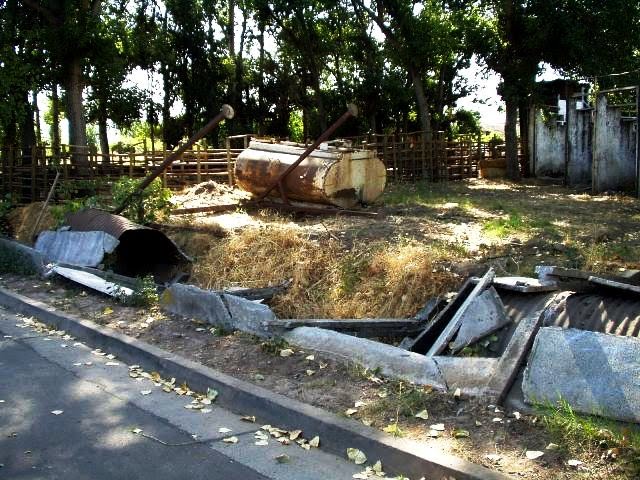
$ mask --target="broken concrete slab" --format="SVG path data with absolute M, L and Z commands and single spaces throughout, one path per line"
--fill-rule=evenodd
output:
M 589 276 L 588 280 L 590 283 L 609 288 L 620 290 L 631 293 L 636 294 L 640 294 L 640 286 L 630 284 L 595 276 Z
M 102 263 L 105 255 L 113 252 L 120 242 L 114 236 L 102 231 L 93 231 L 79 232 L 65 230 L 67 231 L 42 231 L 38 237 L 34 248 L 43 254 L 50 262 L 63 263 L 75 266 L 96 267 Z
M 510 320 L 506 314 L 504 306 L 495 289 L 491 287 L 481 293 L 471 301 L 461 317 L 460 327 L 454 340 L 449 345 L 453 353 L 455 353 L 467 346 L 472 344 L 484 337 L 491 334 L 508 324 Z
M 549 402 L 554 403 L 561 399 L 568 402 L 574 410 L 587 414 L 594 414 L 622 421 L 640 422 L 640 339 L 633 337 L 624 337 L 582 330 L 553 327 L 545 327 L 540 329 L 534 343 L 523 379 L 523 390 L 526 401 L 531 404 L 538 402 Z
M 31 268 L 40 275 L 46 274 L 46 261 L 43 255 L 36 250 L 26 245 L 10 239 L 0 237 L 0 249 L 11 253 L 9 254 L 17 256 L 25 262 L 26 266 Z
M 535 293 L 553 291 L 559 290 L 556 282 L 543 282 L 538 279 L 520 276 L 507 276 L 505 277 L 496 277 L 493 282 L 493 286 L 499 289 L 514 291 L 525 293 Z
M 233 328 L 259 336 L 267 338 L 273 336 L 273 332 L 268 326 L 273 322 L 277 320 L 275 315 L 268 306 L 257 302 L 240 297 L 227 294 L 223 294 L 223 299 L 228 309 L 230 315 Z
M 406 380 L 421 385 L 429 385 L 438 390 L 447 391 L 446 383 L 434 359 L 385 344 L 328 330 L 310 327 L 299 327 L 284 334 L 283 338 L 290 343 L 302 348 L 316 350 L 344 360 L 356 362 L 369 369 L 379 369 L 383 375 Z
M 215 326 L 233 331 L 234 327 L 231 316 L 222 299 L 220 294 L 206 290 L 190 285 L 176 283 L 165 289 L 160 298 L 160 304 L 163 309 L 171 313 L 190 318 L 203 320 Z
M 443 351 L 456 333 L 462 321 L 462 317 L 465 312 L 474 299 L 484 290 L 490 286 L 495 276 L 495 270 L 491 267 L 475 286 L 469 295 L 462 304 L 445 327 L 440 335 L 432 345 L 426 354 L 428 357 L 436 355 Z
M 499 359 L 495 358 L 469 357 L 439 356 L 432 357 L 441 372 L 447 386 L 448 391 L 454 391 L 459 387 L 462 393 L 468 396 L 481 396 L 498 363 Z
M 63 277 L 92 289 L 111 296 L 124 298 L 129 296 L 134 292 L 131 288 L 108 281 L 96 275 L 83 271 L 55 265 L 51 267 L 50 271 Z

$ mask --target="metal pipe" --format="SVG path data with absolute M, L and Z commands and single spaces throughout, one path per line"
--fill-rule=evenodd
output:
M 191 137 L 173 153 L 168 157 L 150 174 L 144 179 L 134 192 L 127 196 L 121 204 L 112 212 L 117 215 L 127 207 L 134 197 L 141 194 L 151 183 L 157 177 L 171 164 L 177 159 L 189 148 L 196 142 L 208 134 L 224 119 L 232 119 L 234 116 L 234 111 L 232 107 L 225 103 L 221 108 L 220 113 Z
M 255 201 L 259 201 L 263 199 L 276 187 L 280 187 L 280 193 L 284 200 L 286 196 L 281 182 L 305 159 L 323 142 L 327 140 L 336 130 L 350 118 L 358 116 L 358 108 L 353 104 L 348 104 L 346 112 L 324 132 L 317 138 L 315 142 L 304 151 L 299 158 L 288 167 Z

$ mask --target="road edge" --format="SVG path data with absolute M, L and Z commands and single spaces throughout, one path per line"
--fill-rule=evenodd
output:
M 70 314 L 63 313 L 44 303 L 0 287 L 0 304 L 24 315 L 32 316 L 98 348 L 113 354 L 129 364 L 137 364 L 149 371 L 157 371 L 164 377 L 175 377 L 179 383 L 185 382 L 195 391 L 205 391 L 209 388 L 216 388 L 220 393 L 216 403 L 230 411 L 245 415 L 259 412 L 258 418 L 261 422 L 274 424 L 280 427 L 302 429 L 309 438 L 318 435 L 321 439 L 321 446 L 326 451 L 344 457 L 348 448 L 358 448 L 364 452 L 371 463 L 381 460 L 385 470 L 414 478 L 469 480 L 493 480 L 506 479 L 510 477 L 411 440 L 392 438 L 372 428 L 338 416 L 334 414 L 238 379 L 128 336 Z

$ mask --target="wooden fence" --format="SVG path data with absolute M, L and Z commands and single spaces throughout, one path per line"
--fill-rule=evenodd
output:
M 10 147 L 0 149 L 1 165 L 1 187 L 3 197 L 10 195 L 13 203 L 26 203 L 45 199 L 57 170 L 61 172 L 61 180 L 65 186 L 91 179 L 100 179 L 106 188 L 110 181 L 125 176 L 136 178 L 144 177 L 167 158 L 172 152 L 165 150 L 103 155 L 84 147 L 63 146 L 58 155 L 48 146 L 37 146 L 26 150 Z M 441 132 L 430 137 L 420 132 L 398 134 L 376 134 L 350 138 L 354 148 L 375 149 L 379 158 L 385 163 L 389 180 L 402 181 L 447 181 L 478 177 L 480 160 L 504 158 L 504 150 L 502 146 L 469 137 L 462 137 L 454 141 L 448 141 Z M 234 184 L 234 168 L 236 158 L 255 136 L 250 134 L 227 137 L 224 148 L 211 148 L 204 144 L 197 144 L 185 153 L 162 173 L 161 178 L 167 188 L 175 189 L 210 180 Z M 89 164 L 82 172 L 79 168 L 80 163 Z M 73 159 L 86 160 L 79 163 Z

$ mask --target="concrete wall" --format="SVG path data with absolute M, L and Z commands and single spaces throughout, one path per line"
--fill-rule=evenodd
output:
M 555 114 L 552 121 L 545 120 L 542 110 L 536 110 L 535 121 L 535 143 L 534 172 L 537 177 L 563 177 L 565 174 L 565 147 L 566 127 L 555 120 Z
M 594 139 L 593 166 L 593 193 L 608 191 L 617 191 L 634 192 L 636 187 L 636 134 L 635 121 L 622 118 L 621 109 L 608 106 L 606 95 L 599 95 L 597 99 Z
M 591 184 L 592 176 L 592 110 L 576 110 L 576 98 L 570 98 L 567 103 L 567 127 L 569 130 L 567 136 L 569 143 L 569 151 L 567 160 L 566 179 L 567 184 L 572 186 L 581 185 L 587 185 Z

